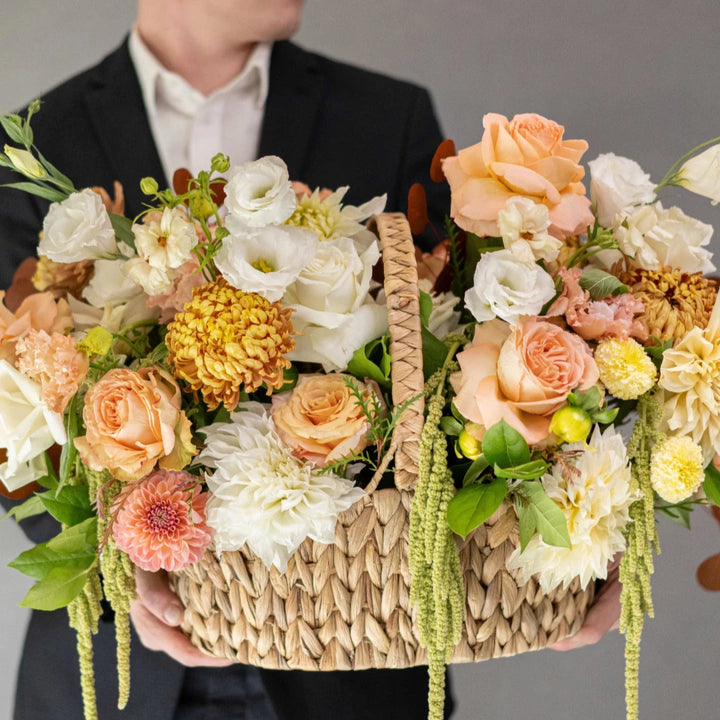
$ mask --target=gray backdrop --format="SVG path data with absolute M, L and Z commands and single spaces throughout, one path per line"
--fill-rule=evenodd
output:
M 676 159 L 699 142 L 720 135 L 717 75 L 720 8 L 715 0 L 636 0 L 513 2 L 497 0 L 364 0 L 309 0 L 298 42 L 327 54 L 426 85 L 433 94 L 445 131 L 460 147 L 480 140 L 482 113 L 539 112 L 565 125 L 567 137 L 583 137 L 591 143 L 587 160 L 607 150 L 633 157 L 657 180 Z M 691 533 L 667 521 L 661 524 L 662 555 L 658 558 L 653 583 L 657 617 L 646 624 L 641 662 L 641 718 L 717 718 L 718 634 L 713 622 L 720 596 L 702 591 L 695 582 L 695 568 L 706 557 L 720 550 L 720 532 L 706 512 L 696 513 Z M 460 705 L 456 720 L 519 717 L 535 720 L 604 720 L 624 717 L 623 638 L 614 632 L 596 646 L 570 653 L 544 652 L 452 669 Z M 100 57 L 120 42 L 134 15 L 134 1 L 88 0 L 25 0 L 22 4 L 3 0 L 0 10 L 0 111 L 12 110 Z M 0 669 L 0 720 L 8 720 L 15 671 L 27 614 L 16 606 L 30 583 L 3 565 L 28 544 L 12 522 L 0 522 Z M 720 227 L 720 210 L 681 191 L 673 198 L 689 213 Z

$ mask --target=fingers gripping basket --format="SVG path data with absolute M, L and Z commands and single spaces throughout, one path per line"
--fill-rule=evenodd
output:
M 409 513 L 416 476 L 423 407 L 421 398 L 406 410 L 393 435 L 396 488 L 376 490 L 369 486 L 368 495 L 339 517 L 333 546 L 306 540 L 291 559 L 285 574 L 269 569 L 247 548 L 218 557 L 209 550 L 198 563 L 172 575 L 171 581 L 186 610 L 183 628 L 195 645 L 211 654 L 270 669 L 339 670 L 410 667 L 428 662 L 419 641 L 409 600 L 408 543 Z M 579 630 L 593 595 L 592 584 L 585 592 L 574 586 L 544 595 L 533 580 L 520 587 L 505 562 L 517 544 L 517 524 L 514 509 L 508 505 L 461 543 L 461 560 L 467 593 L 467 609 L 462 639 L 453 652 L 453 662 L 477 661 L 541 648 Z M 413 243 L 407 222 L 402 214 L 383 214 L 374 220 L 382 247 L 391 339 L 393 402 L 398 405 L 422 392 L 423 382 L 417 278 Z

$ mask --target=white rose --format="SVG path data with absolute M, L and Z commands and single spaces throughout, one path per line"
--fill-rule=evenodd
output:
M 549 234 L 547 230 L 551 223 L 548 208 L 544 205 L 535 203 L 531 199 L 521 196 L 515 196 L 508 199 L 504 207 L 498 214 L 498 225 L 504 247 L 509 250 L 521 260 L 531 262 L 541 259 L 548 261 L 556 260 L 563 242 Z
M 588 163 L 591 175 L 590 190 L 593 203 L 595 207 L 599 223 L 604 227 L 611 227 L 614 218 L 618 213 L 623 214 L 631 210 L 635 205 L 649 203 L 655 200 L 655 187 L 648 176 L 634 160 L 611 153 L 601 155 Z
M 17 370 L 5 360 L 0 360 L 0 446 L 7 451 L 7 461 L 0 466 L 0 477 L 8 490 L 13 491 L 33 481 L 45 473 L 43 453 L 55 443 L 64 444 L 66 439 L 62 415 L 51 410 L 42 399 L 40 385 Z
M 214 259 L 217 268 L 232 286 L 245 292 L 254 292 L 273 302 L 281 299 L 287 287 L 294 282 L 304 267 L 311 262 L 317 250 L 319 242 L 314 232 L 294 227 L 277 225 L 255 230 L 241 236 L 233 235 L 224 238 L 222 246 Z
M 556 294 L 554 281 L 551 276 L 538 265 L 519 260 L 508 249 L 484 253 L 475 269 L 473 285 L 465 294 L 465 304 L 475 319 L 482 322 L 498 317 L 514 325 L 522 315 L 538 315 L 545 304 Z
M 648 270 L 657 270 L 664 266 L 669 266 L 690 273 L 710 273 L 716 268 L 711 260 L 712 254 L 706 247 L 710 242 L 713 232 L 713 227 L 686 215 L 677 207 L 663 209 L 660 203 L 638 207 L 625 218 L 624 222 L 614 230 L 614 235 L 621 251 L 633 259 L 640 268 Z M 595 256 L 595 262 L 606 268 L 610 268 L 621 256 L 618 251 L 602 251 Z
M 344 370 L 355 351 L 371 340 L 382 335 L 387 329 L 386 308 L 376 303 L 369 294 L 373 267 L 380 256 L 376 240 L 368 241 L 364 247 L 356 240 L 342 237 L 320 243 L 315 257 L 302 271 L 295 282 L 289 287 L 284 298 L 284 304 L 294 308 L 293 324 L 297 332 L 295 349 L 287 356 L 292 360 L 322 363 L 325 370 Z
M 191 258 L 193 248 L 197 245 L 198 241 L 194 224 L 188 218 L 183 208 L 177 207 L 172 209 L 165 207 L 162 212 L 156 211 L 148 213 L 145 217 L 143 223 L 137 223 L 132 226 L 137 252 L 140 257 L 148 262 L 150 266 L 163 269 L 168 268 L 177 268 Z
M 684 163 L 679 172 L 678 184 L 692 192 L 710 198 L 713 204 L 720 202 L 720 144 L 716 144 L 703 152 L 692 157 Z
M 224 204 L 227 210 L 226 225 L 231 232 L 239 235 L 247 227 L 260 227 L 271 224 L 281 224 L 291 216 L 297 205 L 296 197 L 289 179 L 288 168 L 279 157 L 268 156 L 240 165 L 231 174 L 230 179 L 225 187 L 226 197 Z
M 94 264 L 93 275 L 90 281 L 83 291 L 82 296 L 93 306 L 102 308 L 108 303 L 115 305 L 125 303 L 138 296 L 143 294 L 143 290 L 124 272 L 125 260 L 96 260 Z
M 68 263 L 91 259 L 109 258 L 114 256 L 117 251 L 115 235 L 109 216 L 99 195 L 89 188 L 72 194 L 64 202 L 52 204 L 43 222 L 43 235 L 38 246 L 38 254 L 46 256 L 55 262 Z

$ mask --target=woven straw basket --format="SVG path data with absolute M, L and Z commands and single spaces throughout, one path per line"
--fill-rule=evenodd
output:
M 186 609 L 183 629 L 196 646 L 212 654 L 269 669 L 336 670 L 379 668 L 403 668 L 427 663 L 425 650 L 420 646 L 409 600 L 408 543 L 409 513 L 416 476 L 423 407 L 421 398 L 408 409 L 395 429 L 395 488 L 374 490 L 339 517 L 333 546 L 306 540 L 290 560 L 285 574 L 269 569 L 247 548 L 217 556 L 209 550 L 199 562 L 171 576 L 171 582 Z M 458 540 L 467 592 L 467 611 L 461 640 L 454 650 L 452 662 L 477 661 L 539 649 L 579 630 L 593 597 L 592 583 L 585 592 L 576 585 L 544 595 L 534 579 L 520 587 L 505 562 L 518 543 L 515 510 L 508 504 L 464 541 Z M 421 393 L 423 385 L 417 276 L 413 242 L 406 219 L 400 214 L 382 214 L 374 222 L 382 246 L 391 341 L 393 401 L 396 405 Z

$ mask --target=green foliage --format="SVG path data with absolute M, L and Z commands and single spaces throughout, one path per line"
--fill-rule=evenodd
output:
M 586 391 L 575 390 L 567 395 L 567 404 L 572 407 L 575 407 L 587 413 L 589 418 L 592 423 L 608 424 L 612 422 L 617 418 L 618 412 L 618 408 L 609 408 L 604 405 L 603 398 L 597 386 L 593 385 Z
M 705 468 L 705 479 L 703 483 L 703 489 L 708 499 L 714 504 L 720 506 L 720 473 L 712 462 Z
M 453 417 L 445 416 L 440 420 L 440 427 L 447 436 L 454 437 L 458 436 L 463 429 L 463 424 Z
M 671 348 L 673 344 L 673 340 L 669 339 L 664 342 L 654 336 L 651 338 L 655 344 L 651 346 L 646 346 L 645 351 L 650 357 L 659 372 L 663 359 L 663 355 L 666 350 Z
M 592 268 L 585 271 L 580 278 L 579 283 L 580 287 L 589 293 L 591 299 L 596 301 L 601 300 L 609 296 L 615 296 L 628 293 L 629 289 L 615 276 L 605 271 L 598 268 Z
M 503 478 L 497 478 L 487 483 L 474 483 L 460 489 L 449 502 L 447 510 L 447 518 L 450 528 L 457 534 L 464 538 L 473 530 L 486 521 L 501 505 L 507 494 L 507 484 Z
M 442 367 L 448 355 L 448 347 L 440 340 L 433 335 L 426 327 L 422 327 L 421 330 L 423 369 L 424 377 L 426 381 L 436 372 Z
M 44 508 L 57 520 L 66 525 L 73 526 L 95 516 L 91 503 L 87 485 L 66 485 L 56 492 L 51 490 L 37 495 Z
M 482 445 L 483 453 L 488 462 L 501 468 L 510 468 L 530 462 L 530 452 L 528 444 L 519 432 L 513 428 L 503 419 L 488 428 L 483 438 Z
M 540 482 L 522 481 L 515 490 L 521 504 L 526 504 L 522 512 L 532 512 L 533 518 L 524 518 L 525 528 L 525 536 L 527 536 L 527 529 L 532 522 L 545 543 L 550 545 L 569 548 L 572 546 L 567 526 L 566 518 L 560 509 L 546 493 Z
M 128 218 L 114 213 L 108 212 L 109 217 L 118 243 L 123 243 L 134 250 L 135 250 L 135 237 L 132 228 L 132 221 Z
M 356 377 L 374 380 L 381 388 L 389 389 L 391 385 L 390 375 L 391 369 L 391 358 L 389 350 L 389 334 L 372 341 L 355 351 L 348 365 L 347 371 Z

